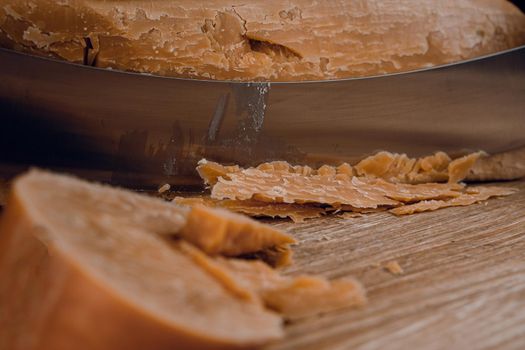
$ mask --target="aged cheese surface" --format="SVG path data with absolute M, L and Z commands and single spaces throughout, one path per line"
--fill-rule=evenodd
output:
M 247 253 L 267 249 L 279 249 L 294 241 L 291 237 L 240 216 L 219 210 L 201 207 L 188 208 L 122 190 L 89 183 L 73 178 L 35 170 L 15 180 L 0 225 L 0 348 L 6 349 L 194 349 L 250 348 L 283 337 L 282 318 L 307 314 L 292 311 L 298 307 L 291 304 L 305 293 L 305 288 L 287 288 L 302 277 L 284 277 L 264 263 L 236 259 L 234 263 L 260 267 L 248 269 L 256 273 L 261 270 L 275 282 L 268 288 L 254 282 L 247 286 L 245 281 L 251 276 L 237 274 L 225 255 Z M 311 279 L 320 286 L 306 289 L 313 303 L 317 298 L 330 300 L 329 296 L 339 296 L 327 305 L 322 302 L 308 314 L 355 305 L 364 300 L 364 293 L 357 282 L 329 281 L 315 277 L 303 277 Z M 266 293 L 276 293 L 284 287 L 282 304 L 275 304 Z M 219 228 L 207 227 L 199 220 L 217 224 Z M 210 232 L 210 241 L 206 240 L 205 232 Z
M 11 48 L 97 66 L 175 76 L 216 79 L 267 80 L 289 80 L 328 79 L 379 74 L 421 68 L 465 59 L 525 44 L 525 16 L 509 2 L 504 0 L 345 0 L 235 1 L 217 0 L 202 2 L 187 0 L 126 0 L 0 0 L 0 45 Z

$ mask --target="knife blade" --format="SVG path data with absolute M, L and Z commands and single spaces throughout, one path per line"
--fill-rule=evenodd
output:
M 457 154 L 483 149 L 491 154 L 525 147 L 525 46 L 472 60 L 410 72 L 362 78 L 305 82 L 243 82 L 192 80 L 116 71 L 74 64 L 0 49 L 0 169 L 9 176 L 29 166 L 39 166 L 77 174 L 97 180 L 135 188 L 151 188 L 167 182 L 176 186 L 193 186 L 201 183 L 195 171 L 196 162 L 202 158 L 247 166 L 270 160 L 281 160 L 313 166 L 355 161 L 378 150 L 385 150 L 419 156 L 439 150 Z

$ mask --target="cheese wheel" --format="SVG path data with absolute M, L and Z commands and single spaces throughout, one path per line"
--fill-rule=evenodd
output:
M 185 224 L 185 212 L 182 208 L 156 199 L 81 181 L 73 178 L 34 171 L 15 181 L 0 223 L 0 349 L 20 350 L 119 349 L 202 349 L 250 348 L 283 336 L 281 317 L 257 301 L 240 298 L 226 288 L 224 283 L 195 263 L 194 259 L 164 237 L 167 233 L 179 231 Z
M 525 44 L 525 15 L 507 0 L 340 0 L 236 1 L 216 0 L 203 2 L 190 0 L 62 0 L 0 0 L 0 45 L 27 52 L 102 67 L 180 77 L 228 80 L 264 80 L 279 81 L 331 79 L 381 74 L 423 68 L 470 58 Z

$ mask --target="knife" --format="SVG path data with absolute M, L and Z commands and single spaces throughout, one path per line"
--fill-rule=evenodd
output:
M 248 166 L 271 160 L 281 160 L 313 166 L 354 162 L 378 150 L 385 150 L 419 156 L 440 150 L 456 155 L 481 149 L 490 153 L 504 152 L 525 146 L 525 45 L 514 49 L 466 61 L 415 71 L 362 78 L 304 82 L 243 82 L 192 80 L 117 71 L 86 66 L 0 49 L 0 168 L 3 176 L 11 176 L 33 165 L 76 174 L 92 179 L 134 188 L 152 188 L 164 183 L 182 187 L 200 186 L 201 182 L 195 171 L 196 162 L 202 158 Z

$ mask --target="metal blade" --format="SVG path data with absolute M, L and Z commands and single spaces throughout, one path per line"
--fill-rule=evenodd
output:
M 480 149 L 495 153 L 525 146 L 525 46 L 490 56 L 450 65 L 412 72 L 357 79 L 313 82 L 255 83 L 190 80 L 121 72 L 78 65 L 36 57 L 0 49 L 0 168 L 12 173 L 32 165 L 76 173 L 95 179 L 131 187 L 151 187 L 166 182 L 176 185 L 201 184 L 194 169 L 197 161 L 204 157 L 222 162 L 251 165 L 270 160 L 287 160 L 293 163 L 310 164 L 352 162 L 377 150 L 387 150 L 417 156 L 441 150 L 457 154 Z

